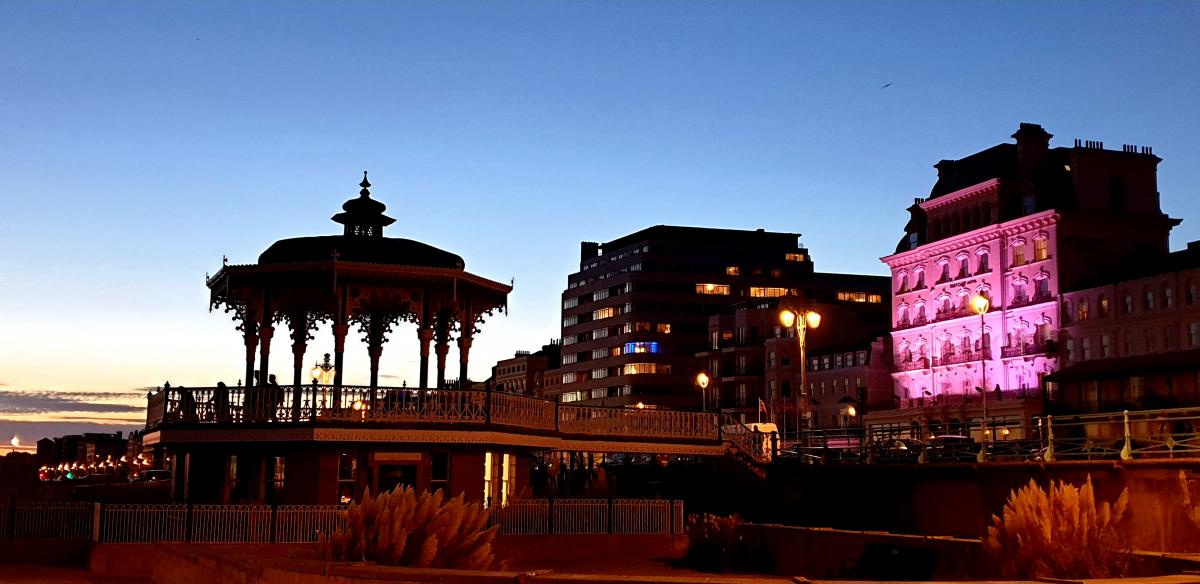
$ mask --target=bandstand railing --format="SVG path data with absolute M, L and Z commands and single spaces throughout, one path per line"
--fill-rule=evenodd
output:
M 328 386 L 304 386 L 299 388 L 276 386 L 238 387 L 168 388 L 149 395 L 147 430 L 176 425 L 340 423 L 416 423 L 496 425 L 567 434 L 708 441 L 719 439 L 714 413 L 645 408 L 560 405 L 553 401 L 502 392 L 475 390 L 450 390 L 385 387 L 343 386 L 339 389 Z

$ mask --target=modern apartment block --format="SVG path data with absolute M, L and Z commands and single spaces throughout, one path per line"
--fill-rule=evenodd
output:
M 1180 222 L 1161 212 L 1156 181 L 1158 159 L 1149 148 L 1126 145 L 1120 151 L 1106 150 L 1101 142 L 1076 140 L 1073 147 L 1049 148 L 1050 134 L 1036 124 L 1021 124 L 1012 143 L 1003 143 L 958 160 L 944 160 L 935 165 L 939 176 L 928 197 L 917 199 L 909 209 L 911 217 L 895 253 L 882 259 L 892 271 L 893 377 L 901 408 L 890 412 L 873 412 L 868 419 L 872 427 L 922 434 L 954 433 L 981 436 L 982 400 L 977 388 L 987 388 L 990 427 L 1004 428 L 1003 436 L 1015 439 L 1028 435 L 1031 416 L 1042 411 L 1055 392 L 1045 377 L 1059 368 L 1063 294 L 1132 264 L 1167 254 L 1169 230 Z M 982 317 L 972 311 L 972 297 L 987 296 L 991 307 Z
M 865 301 L 882 302 L 885 292 L 840 275 L 815 273 L 809 251 L 797 243 L 800 234 L 657 225 L 605 243 L 582 242 L 580 271 L 570 275 L 562 299 L 562 361 L 560 383 L 553 394 L 565 402 L 611 405 L 633 405 L 690 408 L 702 405 L 694 377 L 705 365 L 695 356 L 708 345 L 708 320 L 711 315 L 730 311 L 734 304 L 757 298 L 775 298 L 809 289 L 835 290 Z

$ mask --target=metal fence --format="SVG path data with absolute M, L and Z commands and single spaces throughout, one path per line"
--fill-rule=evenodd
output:
M 345 525 L 347 507 L 332 505 L 292 505 L 274 506 L 246 505 L 122 504 L 18 502 L 3 507 L 0 537 L 15 539 L 61 539 L 90 540 L 103 543 L 142 543 L 162 541 L 220 543 L 298 543 L 315 542 Z M 676 534 L 683 532 L 683 501 L 629 499 L 518 500 L 505 507 L 492 509 L 490 522 L 502 534 Z

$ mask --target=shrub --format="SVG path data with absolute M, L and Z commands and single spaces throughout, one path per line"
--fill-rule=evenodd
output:
M 750 570 L 762 571 L 767 569 L 763 556 L 762 546 L 757 546 L 747 539 L 742 529 L 743 522 L 737 514 L 725 517 L 709 514 L 689 516 L 687 527 L 688 548 L 684 559 L 685 563 L 698 569 L 714 571 Z
M 1051 481 L 1049 492 L 1032 481 L 1026 486 L 1010 493 L 1001 516 L 995 516 L 984 541 L 985 546 L 998 560 L 1005 576 L 1016 578 L 1103 578 L 1124 575 L 1129 564 L 1123 553 L 1125 535 L 1121 525 L 1127 512 L 1128 489 L 1123 490 L 1115 503 L 1096 503 L 1090 474 L 1084 485 L 1077 487 L 1064 481 Z
M 418 496 L 410 487 L 383 493 L 373 499 L 368 489 L 361 501 L 350 506 L 347 512 L 347 526 L 333 533 L 328 542 L 324 542 L 326 556 L 337 560 L 369 561 L 389 565 L 484 570 L 494 565 L 492 545 L 496 527 L 487 528 L 488 512 L 480 503 L 465 503 L 463 494 L 446 501 L 441 489 L 432 494 L 427 491 Z

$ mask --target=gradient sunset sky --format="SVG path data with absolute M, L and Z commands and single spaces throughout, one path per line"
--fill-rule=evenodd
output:
M 908 2 L 439 2 L 48 3 L 0 2 L 0 380 L 0 436 L 19 432 L 25 441 L 67 432 L 141 422 L 146 386 L 232 384 L 242 376 L 242 341 L 226 313 L 208 313 L 204 276 L 229 261 L 249 264 L 277 238 L 339 233 L 329 218 L 355 192 L 363 169 L 370 170 L 374 194 L 398 220 L 386 234 L 416 239 L 463 255 L 471 272 L 515 285 L 508 316 L 486 322 L 472 352 L 472 378 L 486 378 L 493 362 L 519 349 L 534 349 L 559 334 L 559 296 L 577 265 L 580 240 L 608 240 L 657 223 L 801 232 L 820 270 L 885 274 L 879 259 L 895 247 L 913 197 L 928 194 L 939 158 L 958 158 L 1009 139 L 1019 122 L 1041 123 L 1064 146 L 1079 138 L 1152 146 L 1159 157 L 1162 208 L 1185 221 L 1172 235 L 1173 250 L 1200 236 L 1200 3 L 1192 2 Z M 401 326 L 383 351 L 383 383 L 416 382 L 416 333 Z M 347 383 L 366 381 L 366 349 L 353 344 L 347 357 Z M 310 362 L 333 346 L 326 330 L 310 346 Z M 289 379 L 287 358 L 273 360 L 274 372 Z M 286 339 L 276 339 L 275 354 L 288 352 Z

